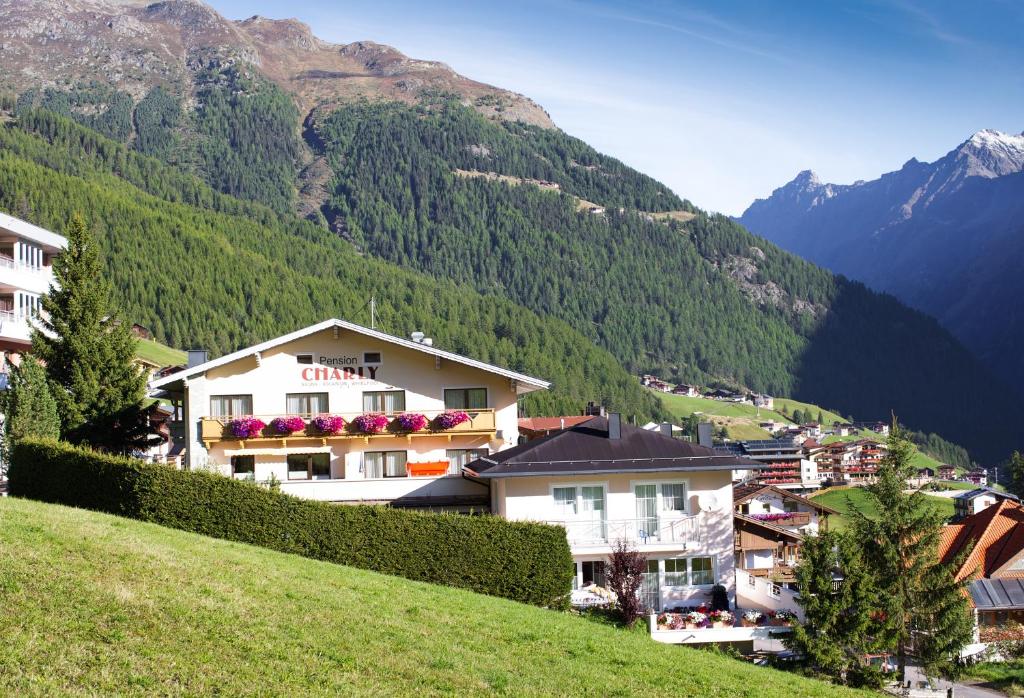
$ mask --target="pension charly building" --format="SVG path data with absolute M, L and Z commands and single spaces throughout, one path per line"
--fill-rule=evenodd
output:
M 463 473 L 464 464 L 518 444 L 518 397 L 549 387 L 549 382 L 433 347 L 428 340 L 402 338 L 334 318 L 213 360 L 203 361 L 151 382 L 151 395 L 172 402 L 180 421 L 177 427 L 183 468 L 212 470 L 234 478 L 279 482 L 283 492 L 316 500 L 458 510 L 485 510 L 489 504 L 488 485 Z

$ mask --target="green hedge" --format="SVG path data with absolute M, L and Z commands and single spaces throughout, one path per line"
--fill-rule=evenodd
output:
M 171 467 L 111 456 L 59 442 L 24 439 L 15 446 L 9 471 L 11 495 L 96 510 L 216 537 L 427 582 L 462 588 L 540 606 L 563 608 L 567 605 L 572 573 L 571 556 L 563 529 L 543 524 L 508 521 L 497 517 L 426 513 L 376 506 L 344 506 L 302 499 L 212 473 L 178 471 Z

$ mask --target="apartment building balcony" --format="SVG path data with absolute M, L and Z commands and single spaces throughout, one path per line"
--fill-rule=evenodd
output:
M 30 342 L 30 336 L 31 328 L 29 315 L 8 311 L 0 310 L 0 339 L 10 340 L 27 343 Z
M 589 520 L 550 520 L 545 523 L 561 526 L 566 529 L 568 540 L 572 548 L 599 548 L 611 546 L 621 540 L 639 547 L 669 544 L 685 547 L 700 544 L 702 540 L 702 529 L 700 515 L 691 515 L 682 517 L 661 517 L 657 518 L 609 520 L 605 519 Z
M 200 427 L 200 437 L 208 449 L 215 443 L 228 441 L 237 442 L 243 448 L 250 443 L 256 444 L 279 443 L 286 447 L 288 441 L 301 440 L 316 440 L 327 446 L 328 441 L 345 440 L 361 440 L 365 442 L 402 439 L 411 442 L 413 438 L 432 437 L 445 437 L 450 441 L 457 436 L 486 436 L 493 439 L 496 435 L 496 419 L 494 409 L 465 410 L 468 420 L 447 428 L 441 428 L 438 424 L 438 417 L 452 410 L 426 411 L 411 411 L 387 415 L 388 425 L 379 432 L 367 433 L 353 428 L 353 421 L 365 413 L 332 413 L 332 416 L 342 417 L 345 425 L 339 432 L 325 433 L 317 431 L 308 416 L 283 414 L 269 415 L 246 415 L 259 420 L 268 426 L 253 435 L 240 437 L 231 432 L 228 427 L 229 423 L 244 417 L 202 417 Z M 401 414 L 422 414 L 427 420 L 426 426 L 416 431 L 403 430 L 397 426 L 397 417 Z M 302 418 L 304 429 L 290 433 L 276 433 L 271 425 L 275 418 Z
M 17 261 L 0 253 L 0 289 L 8 291 L 18 290 L 37 295 L 41 295 L 47 293 L 54 278 L 51 266 L 36 266 Z

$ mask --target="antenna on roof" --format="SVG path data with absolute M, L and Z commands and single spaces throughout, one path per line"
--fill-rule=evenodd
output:
M 376 303 L 375 296 L 371 296 L 370 303 L 370 325 L 371 329 L 376 329 Z

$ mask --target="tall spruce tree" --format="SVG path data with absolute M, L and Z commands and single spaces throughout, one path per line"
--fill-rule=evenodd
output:
M 98 246 L 82 216 L 75 213 L 67 229 L 68 247 L 54 262 L 55 286 L 42 301 L 43 314 L 38 320 L 43 330 L 35 329 L 32 335 L 33 350 L 44 363 L 60 420 L 61 432 L 66 440 L 108 451 L 126 453 L 145 445 L 148 439 L 139 431 L 145 420 L 142 410 L 146 377 L 133 362 L 137 342 L 128 323 L 119 321 L 111 306 L 109 286 L 103 278 Z
M 30 356 L 25 358 L 16 366 L 9 363 L 8 372 L 10 379 L 9 389 L 0 393 L 0 408 L 4 414 L 2 455 L 3 459 L 0 468 L 5 468 L 8 463 L 12 447 L 19 440 L 26 437 L 38 437 L 59 438 L 59 422 L 56 403 L 50 391 L 45 370 L 35 359 Z
M 919 491 L 907 494 L 907 481 L 915 474 L 911 461 L 915 448 L 894 419 L 888 442 L 888 452 L 880 464 L 877 481 L 865 488 L 869 501 L 880 514 L 873 519 L 853 506 L 851 533 L 863 546 L 864 559 L 878 583 L 878 608 L 881 621 L 877 639 L 897 657 L 900 676 L 904 677 L 908 661 L 916 661 L 930 675 L 953 670 L 953 660 L 961 648 L 971 641 L 973 624 L 965 593 L 966 580 L 955 580 L 956 564 L 941 564 L 937 549 L 944 517 L 925 502 L 926 495 Z
M 817 536 L 807 538 L 801 550 L 801 561 L 796 570 L 799 599 L 805 618 L 784 641 L 787 647 L 805 656 L 809 664 L 839 681 L 854 685 L 865 685 L 874 674 L 867 663 L 867 654 L 879 650 L 877 609 L 878 587 L 872 571 L 866 564 L 860 545 L 848 534 L 825 531 Z M 835 583 L 838 572 L 842 581 Z

